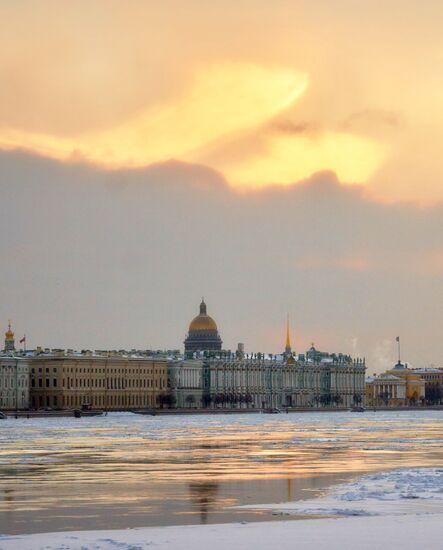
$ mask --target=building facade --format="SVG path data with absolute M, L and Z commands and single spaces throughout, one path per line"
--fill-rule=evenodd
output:
M 404 364 L 399 360 L 393 368 L 387 371 L 387 373 L 402 379 L 406 382 L 406 405 L 415 405 L 423 402 L 425 398 L 425 381 L 413 369 L 409 369 L 407 365 Z
M 245 358 L 239 358 L 234 354 L 222 353 L 193 360 L 177 361 L 170 365 L 170 384 L 176 406 L 181 407 L 189 406 L 219 408 L 346 407 L 363 402 L 364 392 L 365 364 L 363 360 L 354 360 L 342 355 L 330 355 L 317 362 L 308 359 L 304 356 L 295 357 L 292 353 L 286 360 L 281 356 L 265 357 L 259 353 Z
M 429 368 L 421 368 L 413 369 L 413 373 L 421 378 L 425 384 L 425 400 L 428 405 L 440 405 L 443 401 L 443 369 L 437 368 Z
M 424 404 L 425 398 L 425 381 L 417 370 L 422 369 L 411 369 L 399 360 L 393 368 L 380 375 L 367 378 L 365 388 L 365 402 L 367 406 L 411 406 Z
M 171 399 L 170 405 L 177 408 L 195 407 L 200 408 L 206 405 L 206 401 L 204 397 L 207 393 L 205 390 L 205 372 L 203 360 L 199 359 L 187 359 L 183 360 L 172 360 L 168 362 L 168 383 L 170 391 Z
M 0 357 L 0 410 L 28 409 L 29 405 L 29 364 L 26 358 L 16 356 L 13 354 L 2 354 Z
M 166 359 L 152 358 L 108 352 L 84 352 L 78 353 L 68 350 L 53 350 L 48 352 L 38 353 L 29 358 L 30 372 L 30 407 L 34 409 L 42 408 L 65 409 L 87 407 L 108 410 L 119 410 L 158 407 L 163 397 L 168 393 L 167 366 Z
M 369 407 L 390 406 L 403 406 L 407 404 L 406 393 L 406 382 L 403 378 L 392 375 L 392 374 L 385 373 L 378 376 L 369 377 L 366 379 L 365 390 L 365 405 Z

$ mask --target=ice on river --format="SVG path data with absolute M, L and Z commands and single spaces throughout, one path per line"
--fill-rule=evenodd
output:
M 394 515 L 432 513 L 443 513 L 443 468 L 413 468 L 379 472 L 366 475 L 351 483 L 345 483 L 331 488 L 325 495 L 318 498 L 278 504 L 264 504 L 243 506 L 247 508 L 273 510 L 275 514 L 285 514 L 327 516 L 343 516 Z
M 131 529 L 125 530 L 88 531 L 0 537 L 0 549 L 5 550 L 106 550 L 118 548 L 122 550 L 147 550 L 154 547 L 160 550 L 178 549 L 183 550 L 197 550 L 210 548 L 214 550 L 268 550 L 275 547 L 284 550 L 299 548 L 307 550 L 350 550 L 357 547 L 361 550 L 372 550 L 378 546 L 396 550 L 414 550 L 419 547 L 429 550 L 440 550 L 442 537 L 443 469 L 431 468 L 406 469 L 367 475 L 354 482 L 337 486 L 326 496 L 308 501 L 283 505 L 272 505 L 275 509 L 302 514 L 331 514 L 345 516 L 378 516 L 341 519 L 320 519 L 266 523 L 209 525 Z M 415 508 L 402 506 L 413 502 Z

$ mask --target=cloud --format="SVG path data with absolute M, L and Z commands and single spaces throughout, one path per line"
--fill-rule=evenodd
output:
M 368 131 L 368 127 L 381 129 L 385 132 L 387 128 L 398 128 L 402 122 L 402 118 L 398 112 L 379 109 L 373 109 L 367 108 L 350 114 L 341 124 L 341 128 L 346 131 L 364 128 Z
M 277 136 L 272 135 L 265 137 L 263 147 L 258 152 L 234 162 L 218 163 L 214 161 L 211 165 L 227 174 L 228 179 L 236 185 L 241 187 L 252 188 L 262 187 L 270 184 L 277 185 L 290 185 L 319 171 L 328 170 L 335 172 L 340 180 L 349 183 L 365 183 L 374 172 L 386 156 L 387 150 L 385 146 L 368 139 L 350 134 L 326 131 L 313 135 L 293 133 L 289 135 L 281 134 Z
M 258 65 L 241 63 L 222 63 L 200 68 L 196 71 L 192 85 L 182 96 L 166 103 L 150 107 L 118 125 L 98 133 L 85 133 L 74 138 L 63 138 L 48 134 L 37 134 L 6 127 L 0 130 L 0 146 L 9 149 L 17 147 L 28 149 L 56 159 L 68 159 L 72 154 L 108 167 L 140 167 L 156 162 L 163 162 L 171 158 L 194 162 L 198 160 L 198 150 L 204 146 L 238 132 L 252 129 L 259 126 L 292 103 L 303 93 L 307 85 L 307 76 L 289 69 L 262 67 Z
M 221 173 L 234 188 L 247 189 L 273 185 L 290 185 L 321 170 L 333 170 L 342 182 L 365 183 L 386 156 L 387 148 L 384 144 L 354 134 L 324 129 L 315 131 L 304 124 L 296 125 L 278 119 L 279 115 L 294 105 L 307 90 L 308 76 L 288 68 L 263 66 L 255 64 L 230 62 L 198 67 L 188 88 L 181 96 L 148 107 L 118 124 L 98 132 L 84 132 L 74 137 L 31 132 L 7 126 L 0 127 L 0 147 L 6 149 L 23 148 L 51 158 L 68 161 L 84 160 L 109 168 L 142 167 L 172 159 L 206 165 Z
M 3 262 L 0 296 L 0 318 L 12 318 L 18 330 L 28 333 L 30 345 L 77 347 L 180 347 L 201 295 L 206 296 L 210 313 L 217 319 L 226 347 L 234 348 L 238 341 L 244 341 L 248 350 L 279 351 L 284 344 L 284 317 L 289 310 L 294 330 L 294 347 L 302 352 L 313 340 L 320 349 L 349 351 L 357 337 L 359 352 L 367 356 L 369 371 L 383 362 L 372 355 L 379 343 L 401 334 L 406 359 L 420 366 L 443 359 L 441 336 L 443 289 L 440 270 L 422 270 L 423 259 L 443 248 L 441 224 L 443 205 L 422 209 L 410 204 L 383 205 L 367 198 L 364 187 L 342 185 L 331 172 L 320 173 L 293 186 L 268 188 L 256 193 L 236 193 L 218 173 L 201 166 L 172 161 L 141 169 L 107 170 L 77 162 L 66 164 L 17 152 L 0 154 L 0 252 Z

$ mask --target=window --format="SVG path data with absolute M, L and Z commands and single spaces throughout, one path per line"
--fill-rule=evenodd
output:
M 55 377 L 53 380 L 53 387 L 57 387 L 57 380 Z
M 48 389 L 49 385 L 49 380 L 47 377 L 46 382 L 46 386 Z

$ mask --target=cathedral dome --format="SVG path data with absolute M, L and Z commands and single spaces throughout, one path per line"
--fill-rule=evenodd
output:
M 187 337 L 185 341 L 185 352 L 205 351 L 214 351 L 221 350 L 222 343 L 216 323 L 207 313 L 206 305 L 203 299 L 200 305 L 200 313 L 190 323 Z
M 217 331 L 218 329 L 216 324 L 214 320 L 208 315 L 207 315 L 205 303 L 203 299 L 200 305 L 200 314 L 193 319 L 190 324 L 189 328 L 189 332 L 200 331 Z

